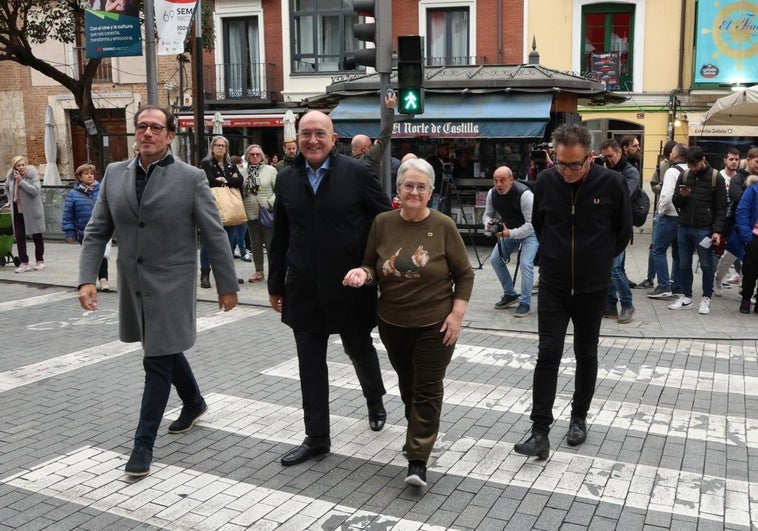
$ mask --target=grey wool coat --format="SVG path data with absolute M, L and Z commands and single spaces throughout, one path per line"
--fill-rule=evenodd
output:
M 30 165 L 27 165 L 25 177 L 19 184 L 19 196 L 21 200 L 21 207 L 24 218 L 25 233 L 29 235 L 45 232 L 45 225 L 44 210 L 41 192 L 41 183 L 37 169 Z M 6 176 L 5 185 L 6 195 L 10 204 L 15 200 L 14 194 L 15 186 L 15 182 L 13 176 L 13 169 L 11 169 Z
M 239 290 L 231 248 L 204 172 L 177 160 L 167 164 L 166 158 L 154 168 L 138 205 L 136 190 L 136 158 L 127 161 L 110 164 L 106 170 L 92 216 L 85 230 L 81 253 L 78 285 L 95 282 L 107 241 L 116 231 L 118 247 L 119 327 L 121 341 L 141 342 L 146 356 L 156 356 L 180 353 L 191 347 L 196 340 L 196 277 L 197 271 L 196 228 L 198 226 L 209 253 L 219 294 L 235 293 Z

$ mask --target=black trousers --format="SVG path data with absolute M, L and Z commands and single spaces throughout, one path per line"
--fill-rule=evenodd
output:
M 325 437 L 330 435 L 329 408 L 329 392 L 328 371 L 326 359 L 329 334 L 300 331 L 294 332 L 297 349 L 305 428 L 306 435 L 312 437 Z M 365 398 L 369 403 L 380 400 L 386 391 L 383 385 L 377 353 L 369 330 L 353 330 L 340 333 L 343 347 L 354 367 Z
M 572 295 L 568 293 L 558 292 L 541 283 L 538 296 L 538 357 L 533 380 L 533 406 L 530 418 L 533 424 L 532 431 L 548 435 L 553 419 L 552 410 L 556 394 L 558 372 L 564 348 L 565 338 L 569 320 L 574 323 L 574 350 L 576 361 L 575 387 L 572 403 L 572 415 L 585 420 L 594 392 L 598 368 L 597 351 L 602 314 L 606 303 L 607 290 Z
M 742 266 L 742 290 L 741 292 L 743 300 L 750 300 L 755 293 L 756 283 L 758 279 L 758 236 L 754 236 L 750 243 L 746 245 Z
M 143 357 L 143 364 L 145 375 L 145 384 L 143 392 L 139 423 L 135 435 L 135 447 L 144 446 L 152 450 L 162 418 L 166 408 L 172 384 L 174 385 L 180 398 L 185 406 L 192 407 L 200 406 L 203 399 L 191 368 L 184 354 L 180 353 L 171 355 Z

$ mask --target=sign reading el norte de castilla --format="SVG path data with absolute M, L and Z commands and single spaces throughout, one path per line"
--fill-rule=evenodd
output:
M 758 82 L 758 3 L 754 0 L 699 0 L 697 13 L 698 27 L 696 38 L 695 82 L 727 84 Z

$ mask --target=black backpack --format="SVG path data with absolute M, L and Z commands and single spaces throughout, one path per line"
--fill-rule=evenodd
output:
M 636 191 L 631 200 L 632 206 L 632 219 L 634 227 L 642 227 L 645 223 L 650 210 L 651 204 L 649 196 L 646 193 L 640 186 Z

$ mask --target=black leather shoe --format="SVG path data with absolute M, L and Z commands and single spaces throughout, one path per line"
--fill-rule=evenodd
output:
M 370 429 L 374 431 L 381 431 L 385 424 L 387 416 L 386 411 L 381 400 L 377 403 L 368 405 L 368 416 Z
M 519 454 L 529 456 L 536 456 L 540 459 L 543 460 L 548 457 L 550 449 L 550 444 L 547 436 L 534 431 L 526 441 L 514 445 L 514 451 Z
M 125 466 L 125 470 L 126 474 L 132 477 L 140 477 L 148 475 L 150 471 L 150 467 L 152 459 L 152 451 L 145 447 L 141 446 L 134 448 L 128 461 Z
M 285 454 L 281 459 L 282 466 L 291 466 L 299 464 L 313 457 L 330 452 L 330 441 L 329 437 L 306 437 L 302 444 L 298 447 Z
M 171 423 L 168 428 L 168 433 L 175 434 L 183 433 L 191 429 L 197 421 L 208 409 L 204 400 L 201 405 L 197 407 L 191 407 L 183 406 L 180 415 L 177 420 Z
M 585 419 L 581 419 L 577 417 L 572 417 L 570 423 L 567 435 L 567 443 L 571 446 L 576 446 L 582 444 L 586 439 L 587 428 Z
M 418 487 L 427 487 L 426 474 L 426 465 L 423 461 L 417 460 L 413 460 L 409 462 L 407 477 L 405 479 L 406 484 Z

